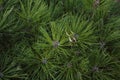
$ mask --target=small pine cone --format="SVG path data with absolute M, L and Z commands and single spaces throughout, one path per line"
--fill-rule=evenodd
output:
M 61 44 L 57 41 L 53 41 L 52 45 L 53 45 L 54 48 L 56 48 Z
M 42 59 L 42 63 L 44 64 L 47 64 L 47 59 Z
M 73 67 L 72 66 L 72 63 L 68 63 L 67 66 L 69 68 Z
M 95 66 L 94 66 L 92 70 L 94 72 L 98 72 L 99 71 L 99 67 Z
M 99 7 L 100 1 L 100 0 L 95 0 L 93 6 L 95 9 L 98 5 Z

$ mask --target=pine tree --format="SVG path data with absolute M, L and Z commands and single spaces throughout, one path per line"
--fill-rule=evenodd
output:
M 119 80 L 120 76 L 120 36 L 120 10 L 119 8 L 120 4 L 120 0 L 0 0 L 0 80 Z

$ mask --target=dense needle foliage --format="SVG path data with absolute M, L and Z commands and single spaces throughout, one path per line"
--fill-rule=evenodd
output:
M 0 0 L 0 80 L 119 80 L 120 78 L 120 0 Z

